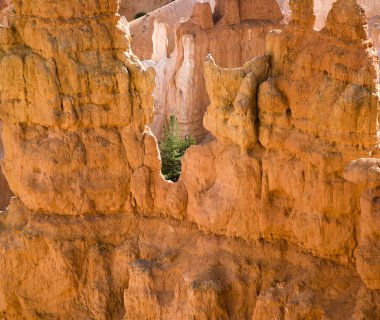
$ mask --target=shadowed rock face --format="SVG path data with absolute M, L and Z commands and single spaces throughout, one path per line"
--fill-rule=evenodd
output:
M 0 217 L 0 313 L 6 319 L 281 319 L 376 319 L 380 315 L 378 189 L 378 113 L 379 105 L 377 53 L 366 32 L 366 17 L 356 1 L 338 0 L 330 12 L 324 30 L 317 32 L 312 27 L 313 12 L 302 15 L 302 8 L 311 4 L 294 0 L 292 22 L 281 30 L 271 31 L 266 39 L 266 53 L 237 69 L 220 68 L 210 56 L 205 63 L 205 76 L 210 102 L 203 124 L 216 136 L 212 141 L 189 149 L 183 160 L 183 174 L 177 183 L 166 182 L 160 173 L 160 161 L 156 140 L 145 125 L 152 120 L 154 71 L 144 68 L 130 50 L 130 39 L 117 16 L 117 1 L 20 1 L 14 2 L 17 12 L 11 29 L 0 28 L 0 97 L 0 116 L 4 123 L 2 132 L 5 154 L 3 169 L 17 197 Z M 199 27 L 208 28 L 207 12 L 201 11 Z
M 120 6 L 119 13 L 127 18 L 128 21 L 132 21 L 137 13 L 148 13 L 157 9 L 173 1 L 171 0 L 141 0 L 137 1 L 133 0 L 125 0 L 121 1 Z
M 0 173 L 0 209 L 1 211 L 5 210 L 8 206 L 13 195 L 12 191 L 10 189 L 7 181 L 2 172 L 1 170 Z M 3 159 L 4 155 L 4 150 L 3 145 L 0 138 L 0 159 Z M 1 123 L 0 125 L 0 129 L 2 127 Z
M 9 204 L 11 198 L 13 194 L 10 189 L 7 181 L 2 172 L 0 172 L 0 210 L 5 210 Z M 2 0 L 0 3 L 0 24 L 4 27 L 8 27 L 12 16 L 13 16 L 13 8 L 11 0 Z M 3 146 L 0 140 L 0 158 L 2 159 L 4 155 Z

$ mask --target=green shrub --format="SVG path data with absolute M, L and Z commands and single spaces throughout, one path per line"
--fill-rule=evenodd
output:
M 170 116 L 168 125 L 164 129 L 163 138 L 159 145 L 161 155 L 162 163 L 162 173 L 166 180 L 170 180 L 175 182 L 179 179 L 181 172 L 181 160 L 187 149 L 192 145 L 196 144 L 195 139 L 189 135 L 184 138 L 181 137 L 178 122 L 174 115 Z

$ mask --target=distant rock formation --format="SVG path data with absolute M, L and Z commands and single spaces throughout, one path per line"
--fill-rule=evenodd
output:
M 12 2 L 12 0 L 0 0 L 0 25 L 2 25 L 4 27 L 8 27 L 11 22 L 12 18 L 14 14 L 14 8 Z
M 140 60 L 148 60 L 152 58 L 153 52 L 153 35 L 155 31 L 155 25 L 158 23 L 165 23 L 169 32 L 167 34 L 167 40 L 162 39 L 164 43 L 168 42 L 168 55 L 172 53 L 175 47 L 175 36 L 176 24 L 183 20 L 187 20 L 191 15 L 193 7 L 197 0 L 176 0 L 167 5 L 156 10 L 143 17 L 134 21 L 130 22 L 129 26 L 132 40 L 131 46 L 133 51 Z
M 215 11 L 209 3 L 196 3 L 189 19 L 178 24 L 176 28 L 176 48 L 168 59 L 169 48 L 165 41 L 170 31 L 163 23 L 156 22 L 153 37 L 153 46 L 154 50 L 152 60 L 157 73 L 156 80 L 156 88 L 154 92 L 156 117 L 151 127 L 156 137 L 161 138 L 162 128 L 169 114 L 173 114 L 178 118 L 183 135 L 190 134 L 199 141 L 203 139 L 207 133 L 203 126 L 203 116 L 210 101 L 206 89 L 203 62 L 207 54 L 212 54 L 220 66 L 232 68 L 239 67 L 249 60 L 265 53 L 266 37 L 270 30 L 282 28 L 282 13 L 275 0 L 271 1 L 234 1 L 216 1 Z
M 277 6 L 276 1 L 225 1 L 221 0 L 210 3 L 195 3 L 191 16 L 189 16 L 189 5 L 195 2 L 190 0 L 179 0 L 154 12 L 150 16 L 130 24 L 132 37 L 132 47 L 139 57 L 144 60 L 153 60 L 146 65 L 155 67 L 157 74 L 156 78 L 155 101 L 156 116 L 154 122 L 151 126 L 153 132 L 159 140 L 162 134 L 162 129 L 171 113 L 176 115 L 179 120 L 183 135 L 190 134 L 201 140 L 207 133 L 202 124 L 203 115 L 209 102 L 203 75 L 203 60 L 210 52 L 221 67 L 239 67 L 249 60 L 264 53 L 266 34 L 272 29 L 280 29 L 289 20 L 290 8 L 288 1 L 279 1 Z M 320 29 L 324 27 L 328 11 L 332 7 L 333 0 L 323 1 L 318 0 L 311 4 L 309 10 L 314 10 L 313 18 L 309 21 L 310 25 Z M 370 0 L 359 1 L 369 10 L 367 15 L 372 18 L 369 23 L 370 34 L 380 53 L 380 45 L 375 13 L 380 11 L 377 4 Z M 304 7 L 299 14 L 304 15 Z M 224 39 L 223 43 L 218 39 Z

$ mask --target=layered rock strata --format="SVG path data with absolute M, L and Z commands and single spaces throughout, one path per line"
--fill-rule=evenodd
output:
M 183 161 L 183 174 L 177 183 L 166 182 L 160 173 L 160 162 L 156 140 L 145 126 L 151 120 L 154 71 L 144 69 L 129 48 L 129 38 L 116 18 L 117 1 L 84 2 L 75 0 L 69 2 L 33 0 L 16 2 L 17 15 L 12 29 L 0 29 L 2 77 L 0 81 L 0 114 L 5 123 L 2 134 L 5 150 L 4 171 L 16 196 L 7 212 L 0 214 L 0 313 L 6 319 L 286 319 L 377 319 L 380 313 L 377 200 L 378 172 L 378 68 L 376 52 L 368 37 L 364 12 L 355 0 L 338 0 L 329 13 L 325 30 L 317 32 L 309 25 L 313 15 L 298 15 L 302 2 L 295 0 L 292 6 L 295 13 L 293 22 L 283 30 L 272 31 L 267 38 L 267 53 L 236 69 L 220 68 L 211 58 L 207 58 L 205 75 L 211 102 L 205 117 L 205 126 L 216 136 L 213 141 L 189 149 Z

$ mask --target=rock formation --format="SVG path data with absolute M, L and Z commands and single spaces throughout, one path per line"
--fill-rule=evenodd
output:
M 183 174 L 177 183 L 166 182 L 160 173 L 160 161 L 156 140 L 145 125 L 152 120 L 154 71 L 144 68 L 130 50 L 130 40 L 117 16 L 117 0 L 71 1 L 18 0 L 15 4 L 17 14 L 11 29 L 0 28 L 1 61 L 0 98 L 0 116 L 4 122 L 2 133 L 5 152 L 3 169 L 17 197 L 0 217 L 0 314 L 5 319 L 352 319 L 378 319 L 380 314 L 378 190 L 379 184 L 378 118 L 379 110 L 378 64 L 376 51 L 368 37 L 364 12 L 355 0 L 337 0 L 329 14 L 324 31 L 314 31 L 310 23 L 314 14 L 301 15 L 301 7 L 312 0 L 292 0 L 293 21 L 282 30 L 271 31 L 267 37 L 265 54 L 236 69 L 220 68 L 210 56 L 205 63 L 205 77 L 210 100 L 204 123 L 216 139 L 189 149 L 183 161 Z
M 207 3 L 196 3 L 190 16 L 187 21 L 178 22 L 182 16 L 187 16 L 188 6 L 194 2 L 192 0 L 174 2 L 169 6 L 153 12 L 150 16 L 130 24 L 133 37 L 133 49 L 141 59 L 153 59 L 148 64 L 156 69 L 157 74 L 156 79 L 155 100 L 156 116 L 151 128 L 156 137 L 160 140 L 163 127 L 166 123 L 169 116 L 173 113 L 178 118 L 184 135 L 191 134 L 198 140 L 204 138 L 207 132 L 202 124 L 203 115 L 209 102 L 203 72 L 203 58 L 210 53 L 215 57 L 218 65 L 229 68 L 239 67 L 249 60 L 264 53 L 266 36 L 271 29 L 281 29 L 283 24 L 289 19 L 285 16 L 291 11 L 287 1 L 279 2 L 278 6 L 275 1 L 231 1 L 219 0 L 209 6 Z M 307 23 L 319 29 L 324 27 L 328 11 L 334 2 L 317 0 L 307 8 L 312 19 Z M 372 0 L 362 0 L 360 1 L 368 10 L 370 36 L 374 39 L 380 55 L 380 43 L 377 39 L 379 30 L 375 13 L 380 11 L 377 4 Z M 303 6 L 298 14 L 302 16 L 306 13 Z M 226 42 L 219 42 L 220 38 L 224 38 Z M 315 15 L 311 12 L 314 7 Z
M 203 139 L 207 133 L 203 126 L 203 116 L 210 101 L 206 89 L 203 62 L 207 54 L 212 54 L 217 62 L 223 67 L 230 68 L 236 68 L 253 58 L 264 54 L 266 37 L 270 30 L 282 28 L 282 13 L 275 0 L 271 1 L 242 1 L 238 2 L 219 0 L 216 4 L 214 13 L 209 3 L 196 3 L 189 19 L 176 25 L 176 46 L 174 52 L 168 57 L 170 50 L 163 39 L 167 38 L 170 31 L 163 23 L 156 22 L 153 37 L 153 45 L 154 49 L 152 60 L 157 73 L 156 80 L 156 88 L 154 93 L 156 114 L 155 120 L 151 127 L 156 137 L 161 138 L 162 129 L 169 115 L 173 114 L 178 118 L 183 135 L 190 134 L 199 141 Z
M 132 39 L 132 44 L 131 44 L 133 52 L 138 56 L 140 60 L 148 60 L 152 58 L 153 52 L 153 35 L 155 31 L 155 26 L 158 24 L 164 23 L 169 31 L 167 35 L 167 39 L 160 39 L 160 40 L 168 43 L 168 55 L 174 50 L 175 44 L 175 34 L 176 24 L 180 22 L 183 18 L 185 20 L 189 18 L 192 12 L 193 7 L 197 0 L 176 0 L 167 5 L 156 10 L 143 17 L 129 23 L 130 31 Z
M 14 3 L 19 13 L 14 23 L 15 30 L 2 29 L 5 52 L 2 57 L 1 70 L 2 103 L 0 113 L 5 122 L 2 132 L 5 154 L 3 170 L 12 189 L 31 210 L 43 210 L 65 214 L 81 214 L 93 212 L 115 212 L 123 208 L 126 198 L 125 190 L 130 172 L 123 150 L 120 132 L 124 127 L 133 125 L 143 131 L 146 120 L 151 118 L 152 109 L 143 110 L 141 104 L 149 105 L 151 99 L 149 95 L 154 83 L 146 83 L 144 90 L 131 89 L 135 80 L 123 62 L 125 49 L 128 43 L 121 26 L 115 28 L 118 19 L 115 15 L 118 1 L 114 0 L 107 4 L 96 3 L 84 4 L 76 0 L 69 4 L 56 0 L 48 4 L 41 0 Z M 88 23 L 85 16 L 100 15 Z M 72 38 L 72 32 L 77 29 L 81 31 Z M 143 73 L 137 73 L 136 79 L 142 78 Z M 110 191 L 105 191 L 107 184 Z

